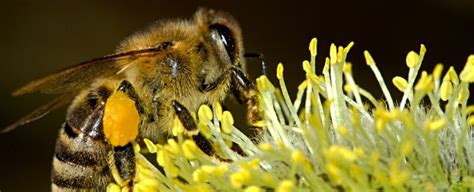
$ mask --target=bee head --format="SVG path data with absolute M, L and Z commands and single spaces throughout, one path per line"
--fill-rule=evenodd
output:
M 245 65 L 243 57 L 243 47 L 241 31 L 239 26 L 236 20 L 230 15 L 224 12 L 217 11 L 210 9 L 206 9 L 202 8 L 197 11 L 195 16 L 195 20 L 199 26 L 205 36 L 204 38 L 210 42 L 216 56 L 222 63 L 237 66 L 244 69 Z

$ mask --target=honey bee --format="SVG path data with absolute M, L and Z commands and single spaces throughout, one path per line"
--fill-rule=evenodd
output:
M 41 117 L 53 110 L 73 100 L 68 109 L 65 122 L 60 130 L 56 145 L 51 178 L 53 191 L 103 191 L 110 182 L 114 180 L 131 186 L 135 171 L 135 155 L 131 143 L 146 138 L 158 143 L 169 137 L 174 119 L 179 119 L 188 132 L 197 130 L 190 112 L 197 110 L 200 105 L 222 102 L 230 93 L 247 106 L 247 117 L 250 125 L 260 121 L 257 92 L 254 85 L 248 78 L 245 72 L 245 58 L 241 30 L 233 17 L 223 12 L 201 8 L 195 14 L 193 19 L 162 22 L 154 24 L 146 30 L 135 34 L 122 42 L 118 49 L 117 53 L 88 61 L 71 67 L 59 72 L 31 82 L 14 92 L 15 96 L 36 92 L 51 94 L 63 94 L 59 98 L 39 108 L 5 129 L 3 133 Z M 200 133 L 191 136 L 205 153 L 213 155 L 214 151 L 210 143 Z M 124 101 L 132 106 L 121 111 L 126 114 L 121 114 L 113 107 L 123 108 L 122 104 L 111 104 L 116 101 Z M 119 123 L 107 123 L 116 118 L 132 118 Z

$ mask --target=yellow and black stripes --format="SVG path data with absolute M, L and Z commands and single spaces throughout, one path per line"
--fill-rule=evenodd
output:
M 102 123 L 103 112 L 105 101 L 110 94 L 106 87 L 101 87 L 88 93 L 83 97 L 78 97 L 79 100 L 75 103 L 68 112 L 67 118 L 61 129 L 56 143 L 55 154 L 53 158 L 53 165 L 51 178 L 53 191 L 98 191 L 105 190 L 108 183 L 112 181 L 110 171 L 106 154 L 111 150 L 111 147 L 104 139 Z

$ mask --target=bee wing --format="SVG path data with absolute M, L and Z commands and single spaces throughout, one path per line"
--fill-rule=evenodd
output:
M 10 125 L 4 129 L 0 131 L 0 134 L 8 132 L 20 126 L 36 120 L 48 114 L 49 112 L 59 108 L 64 105 L 71 101 L 74 98 L 75 94 L 71 93 L 67 94 L 65 94 L 38 108 L 33 111 Z
M 126 69 L 128 66 L 140 61 L 140 60 L 159 55 L 165 47 L 163 46 L 159 46 L 155 48 L 137 50 L 110 55 L 84 62 L 40 79 L 33 81 L 13 92 L 13 96 L 17 96 L 38 91 L 42 93 L 54 94 L 55 93 L 64 93 L 63 95 L 38 108 L 22 118 L 0 131 L 0 134 L 8 132 L 20 126 L 36 120 L 46 115 L 50 112 L 70 102 L 74 98 L 78 91 L 92 83 L 95 79 L 109 77 L 121 72 L 121 71 Z
M 40 92 L 49 94 L 70 92 L 78 90 L 91 84 L 94 79 L 113 76 L 128 66 L 138 60 L 157 55 L 164 49 L 160 46 L 155 48 L 137 50 L 110 55 L 84 62 L 61 71 L 31 82 L 13 92 L 12 95 L 17 96 L 39 91 Z

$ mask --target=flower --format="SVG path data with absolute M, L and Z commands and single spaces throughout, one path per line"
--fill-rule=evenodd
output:
M 157 144 L 145 139 L 146 149 L 140 151 L 153 154 L 162 168 L 158 169 L 140 155 L 134 189 L 157 189 L 161 191 L 244 191 L 263 191 L 267 190 L 284 191 L 333 191 L 337 190 L 356 191 L 397 191 L 446 190 L 465 191 L 474 188 L 473 161 L 474 131 L 474 106 L 467 106 L 474 56 L 470 56 L 463 71 L 458 75 L 451 66 L 443 77 L 443 64 L 438 64 L 431 74 L 425 71 L 418 73 L 427 49 L 421 44 L 419 52 L 411 51 L 406 56 L 408 77 L 397 76 L 391 81 L 404 96 L 400 99 L 394 99 L 373 58 L 368 51 L 363 52 L 367 62 L 383 92 L 383 98 L 379 101 L 354 80 L 351 68 L 359 66 L 345 61 L 353 42 L 344 47 L 332 44 L 321 74 L 316 74 L 317 39 L 312 39 L 309 46 L 310 58 L 301 65 L 306 77 L 294 94 L 287 91 L 284 77 L 284 64 L 279 64 L 277 68 L 278 83 L 274 84 L 265 75 L 256 79 L 263 120 L 257 124 L 262 126 L 262 134 L 256 138 L 250 138 L 236 128 L 230 111 L 223 111 L 219 104 L 213 104 L 212 108 L 205 105 L 200 108 L 195 119 L 200 133 L 205 136 L 215 151 L 215 155 L 209 156 L 202 152 L 196 143 L 178 131 L 176 139 Z M 107 190 L 114 191 L 124 189 L 112 183 Z M 233 145 L 238 145 L 241 151 L 234 150 Z

